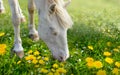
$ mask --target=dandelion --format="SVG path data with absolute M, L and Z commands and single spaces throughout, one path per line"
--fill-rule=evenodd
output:
M 37 64 L 38 60 L 35 59 L 33 60 L 32 61 L 33 64 Z
M 35 60 L 37 58 L 33 55 L 30 55 L 26 57 L 25 56 L 25 60 Z
M 93 46 L 88 46 L 88 49 L 93 50 Z
M 120 63 L 119 62 L 115 62 L 115 67 L 116 65 L 119 69 L 120 66 Z
M 42 56 L 38 56 L 37 59 L 40 59 L 41 57 Z
M 50 72 L 46 75 L 55 75 L 51 72 Z
M 39 51 L 35 51 L 34 54 L 35 55 L 39 55 L 40 54 Z
M 102 62 L 98 61 L 95 61 L 94 63 L 94 67 L 97 68 L 102 68 L 103 66 Z
M 42 65 L 46 64 L 45 63 L 42 59 L 38 61 L 40 62 L 39 63 Z
M 51 71 L 54 72 L 55 72 L 55 69 L 52 68 Z
M 88 62 L 86 65 L 90 68 L 94 67 L 94 62 Z
M 106 75 L 106 71 L 104 70 L 99 70 L 97 73 L 97 75 Z
M 104 54 L 102 55 L 107 56 L 111 56 L 111 53 L 109 52 L 104 52 Z
M 58 68 L 58 64 L 53 64 L 52 68 L 53 67 L 54 68 Z
M 60 75 L 60 73 L 59 72 L 55 72 L 54 75 Z
M 27 56 L 26 55 L 25 60 L 30 60 L 29 56 Z
M 106 57 L 105 60 L 107 63 L 112 64 L 113 63 L 113 59 L 108 57 Z
M 21 62 L 22 61 L 18 61 L 17 64 L 20 64 Z
M 32 54 L 33 52 L 34 51 L 30 50 L 29 49 L 28 54 Z
M 48 70 L 43 68 L 39 71 L 43 73 L 48 73 Z
M 61 73 L 66 73 L 67 71 L 63 68 L 58 68 L 56 71 L 56 72 Z
M 120 49 L 120 46 L 118 46 L 116 47 Z
M 61 65 L 59 66 L 64 67 L 64 64 L 62 63 L 59 64 Z
M 107 46 L 109 47 L 113 44 L 111 42 L 107 42 Z
M 115 48 L 114 47 L 113 51 L 118 52 L 119 52 L 119 49 Z
M 0 32 L 0 37 L 5 35 L 5 33 L 3 31 L 1 34 Z
M 0 47 L 0 55 L 4 55 L 6 52 L 6 50 L 5 49 L 1 49 Z
M 118 75 L 119 71 L 119 69 L 118 68 L 114 68 L 112 71 L 113 74 Z
M 36 68 L 40 67 L 38 66 L 40 65 L 35 65 Z
M 50 59 L 47 57 L 45 57 L 44 60 L 47 61 Z
M 89 57 L 88 56 L 85 60 L 87 61 L 85 62 L 93 62 L 95 60 L 93 58 Z
M 0 55 L 4 55 L 6 52 L 5 47 L 6 49 L 6 44 L 0 44 Z
M 0 48 L 5 49 L 7 47 L 6 44 L 0 44 Z

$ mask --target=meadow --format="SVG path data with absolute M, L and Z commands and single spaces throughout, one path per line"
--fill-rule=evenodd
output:
M 56 60 L 53 59 L 51 53 L 45 44 L 41 39 L 37 42 L 35 42 L 28 38 L 28 19 L 27 4 L 27 0 L 19 0 L 20 2 L 21 7 L 25 16 L 26 16 L 27 22 L 21 24 L 21 36 L 25 54 L 25 56 L 23 59 L 19 59 L 16 55 L 12 58 L 10 58 L 10 51 L 12 47 L 14 39 L 13 27 L 12 25 L 11 18 L 11 14 L 8 2 L 8 0 L 4 0 L 4 4 L 6 9 L 6 13 L 4 14 L 0 14 L 0 75 L 120 75 L 120 10 L 119 5 L 120 7 L 120 1 L 118 0 L 72 0 L 72 2 L 68 8 L 68 12 L 69 12 L 74 22 L 74 24 L 72 28 L 68 30 L 68 43 L 69 47 L 70 55 L 69 59 L 64 62 L 60 62 Z M 36 13 L 35 15 L 35 20 L 36 28 L 38 23 L 38 18 Z

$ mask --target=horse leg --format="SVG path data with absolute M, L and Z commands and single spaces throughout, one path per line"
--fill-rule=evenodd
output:
M 14 45 L 12 50 L 11 51 L 16 53 L 17 56 L 21 58 L 24 56 L 23 47 L 22 48 L 22 43 L 20 35 L 20 21 L 21 23 L 20 19 L 21 19 L 19 12 L 19 10 L 18 6 L 19 8 L 18 4 L 18 0 L 9 0 L 9 2 L 12 14 L 12 19 L 14 30 Z
M 25 16 L 23 14 L 18 1 L 17 0 L 18 4 L 17 2 L 18 6 L 19 14 L 20 14 L 20 18 L 21 22 L 26 22 Z
M 3 5 L 3 1 L 1 0 L 0 1 L 0 13 L 4 13 L 5 11 L 5 9 Z
M 67 0 L 69 1 L 65 2 L 64 7 L 66 8 L 71 2 L 71 0 Z
M 34 13 L 35 5 L 34 0 L 28 0 L 28 5 L 29 19 L 29 26 L 28 24 L 29 32 L 29 36 L 32 40 L 36 41 L 40 39 L 39 38 L 37 30 L 35 29 L 34 18 Z

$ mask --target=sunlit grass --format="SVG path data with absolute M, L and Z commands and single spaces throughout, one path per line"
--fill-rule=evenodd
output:
M 19 59 L 16 55 L 12 58 L 10 58 L 10 51 L 13 45 L 14 38 L 13 29 L 11 18 L 10 8 L 9 8 L 7 0 L 4 0 L 5 7 L 6 9 L 6 13 L 4 14 L 0 14 L 0 74 L 3 75 L 60 75 L 58 74 L 65 75 L 120 75 L 120 11 L 119 4 L 120 6 L 120 1 L 116 0 L 72 0 L 71 4 L 68 8 L 68 10 L 73 19 L 74 23 L 73 27 L 72 28 L 68 30 L 68 42 L 70 53 L 70 57 L 67 61 L 63 62 L 57 62 L 59 61 L 53 59 L 51 53 L 47 47 L 42 40 L 35 42 L 28 38 L 28 21 L 25 23 L 21 24 L 21 36 L 25 54 L 25 56 L 23 59 Z M 22 8 L 27 20 L 28 20 L 27 4 L 26 0 L 25 1 L 19 0 Z M 35 24 L 37 25 L 38 18 L 36 13 L 35 18 Z

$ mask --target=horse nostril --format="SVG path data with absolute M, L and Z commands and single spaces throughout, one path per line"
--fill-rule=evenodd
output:
M 65 59 L 63 56 L 60 56 L 60 60 L 58 60 L 62 62 L 66 60 Z
M 53 55 L 53 59 L 57 59 L 58 61 L 62 62 L 66 60 L 67 59 L 62 56 L 55 57 L 57 56 Z
M 60 56 L 60 59 L 63 60 L 63 58 L 64 57 Z

